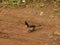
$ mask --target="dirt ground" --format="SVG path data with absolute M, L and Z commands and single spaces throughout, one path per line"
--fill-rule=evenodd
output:
M 55 12 L 54 9 L 56 7 L 54 7 L 50 5 L 50 6 L 40 9 L 36 8 L 13 8 L 15 7 L 11 8 L 0 8 L 0 45 L 60 45 L 60 12 Z M 36 29 L 36 31 L 30 33 L 28 32 L 28 28 L 26 27 L 24 23 L 26 21 L 30 24 L 38 25 L 42 25 L 40 27 L 36 27 L 35 31 Z

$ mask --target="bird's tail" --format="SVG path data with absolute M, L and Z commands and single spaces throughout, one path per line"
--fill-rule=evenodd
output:
M 39 27 L 43 25 L 38 25 L 35 27 Z

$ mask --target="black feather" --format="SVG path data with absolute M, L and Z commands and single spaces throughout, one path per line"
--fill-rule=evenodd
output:
M 27 21 L 25 21 L 25 26 L 26 24 L 29 32 L 33 32 L 34 31 L 36 26 L 34 25 L 29 25 Z
M 37 26 L 38 27 L 42 25 L 35 26 L 37 25 L 31 25 L 27 23 L 29 22 L 25 21 L 25 25 L 27 26 L 29 32 L 33 32 Z
M 28 27 L 29 27 L 29 23 L 28 25 L 27 21 L 25 21 L 25 25 Z

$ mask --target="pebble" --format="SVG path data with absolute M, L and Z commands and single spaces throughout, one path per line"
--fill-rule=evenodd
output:
M 40 16 L 42 16 L 44 12 L 40 12 Z
M 54 33 L 55 35 L 59 35 L 60 37 L 60 31 L 55 31 Z

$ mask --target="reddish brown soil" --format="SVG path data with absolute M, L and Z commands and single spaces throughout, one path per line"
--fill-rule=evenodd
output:
M 42 9 L 32 8 L 21 8 L 23 9 L 19 8 L 1 8 L 0 11 L 0 45 L 60 45 L 60 36 L 60 32 L 59 33 L 58 35 L 58 33 L 54 34 L 56 33 L 54 32 L 60 31 L 60 18 L 60 13 L 58 12 L 54 12 L 54 7 L 52 6 L 47 7 Z M 30 33 L 26 30 L 28 30 L 25 25 L 24 22 L 24 21 L 28 21 L 29 24 L 40 25 L 42 25 L 40 27 L 36 28 L 36 31 Z M 41 11 L 45 12 L 41 15 L 40 14 Z

